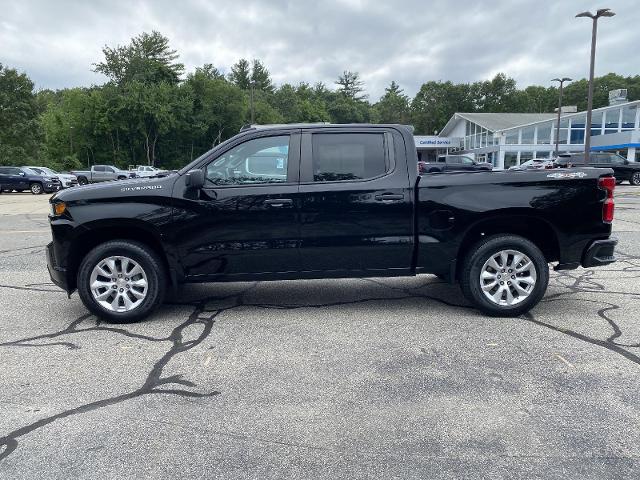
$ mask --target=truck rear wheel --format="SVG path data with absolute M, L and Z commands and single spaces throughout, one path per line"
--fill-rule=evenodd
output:
M 104 243 L 91 250 L 83 260 L 78 271 L 77 284 L 80 297 L 87 309 L 99 317 L 115 323 L 126 323 L 138 321 L 149 315 L 163 300 L 166 287 L 166 274 L 163 264 L 155 252 L 143 244 L 126 240 L 117 240 Z
M 464 262 L 460 282 L 462 290 L 466 298 L 481 311 L 492 316 L 515 317 L 527 312 L 541 300 L 547 289 L 549 277 L 549 267 L 543 254 L 537 246 L 525 238 L 514 235 L 494 235 L 482 240 L 472 247 Z

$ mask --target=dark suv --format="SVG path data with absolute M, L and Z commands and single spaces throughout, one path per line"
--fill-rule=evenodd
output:
M 590 155 L 590 161 L 588 166 L 600 168 L 609 168 L 613 169 L 616 182 L 619 183 L 626 180 L 632 185 L 636 186 L 640 185 L 640 163 L 636 162 L 631 162 L 616 153 L 602 152 L 592 152 Z M 574 154 L 560 155 L 555 162 L 558 167 L 585 166 L 584 153 L 578 153 Z
M 30 190 L 32 194 L 52 193 L 61 189 L 61 183 L 57 177 L 53 176 L 39 174 L 27 168 L 22 167 L 2 166 L 0 169 L 0 191 L 9 191 L 14 190 L 20 192 Z

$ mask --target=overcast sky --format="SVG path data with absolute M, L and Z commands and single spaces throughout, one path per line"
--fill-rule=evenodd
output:
M 166 35 L 189 71 L 205 63 L 212 63 L 224 72 L 239 58 L 259 58 L 265 62 L 276 84 L 323 81 L 330 86 L 345 68 L 360 72 L 372 101 L 376 101 L 391 80 L 396 80 L 411 96 L 427 80 L 447 80 L 465 82 L 487 79 L 499 71 L 515 78 L 519 87 L 534 84 L 547 85 L 554 76 L 587 77 L 591 20 L 573 18 L 580 11 L 609 7 L 618 15 L 599 22 L 596 75 L 614 72 L 625 75 L 640 75 L 640 0 L 607 0 L 603 3 L 577 0 L 449 0 L 435 1 L 351 0 L 287 1 L 283 0 L 103 1 L 54 1 L 0 0 L 0 63 L 27 72 L 39 88 L 60 88 L 104 83 L 104 77 L 91 71 L 91 64 L 102 59 L 101 47 L 127 43 L 132 36 L 155 29 Z

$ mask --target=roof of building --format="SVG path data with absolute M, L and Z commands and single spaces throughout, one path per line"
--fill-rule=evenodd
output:
M 467 113 L 461 112 L 453 115 L 439 134 L 441 136 L 447 136 L 455 125 L 457 120 L 464 119 L 480 125 L 490 131 L 495 132 L 525 126 L 554 119 L 558 113 Z M 621 107 L 635 108 L 635 105 L 640 105 L 640 100 L 635 100 L 624 103 L 601 107 L 593 110 L 594 113 L 605 110 Z M 561 114 L 561 118 L 577 117 L 586 113 L 584 110 L 580 112 L 567 112 Z
M 453 127 L 455 120 L 462 118 L 482 126 L 488 130 L 493 132 L 507 129 L 522 125 L 548 120 L 555 118 L 556 114 L 552 113 L 455 113 L 447 123 L 440 134 L 446 136 L 449 130 Z

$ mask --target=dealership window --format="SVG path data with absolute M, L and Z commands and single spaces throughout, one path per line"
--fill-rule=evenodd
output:
M 507 169 L 518 164 L 517 163 L 518 152 L 505 152 L 504 161 L 504 169 Z
M 535 127 L 527 127 L 522 129 L 521 142 L 519 143 L 524 144 L 533 144 L 534 142 Z
M 312 141 L 313 178 L 315 182 L 350 180 L 358 180 L 372 178 L 382 175 L 387 171 L 387 160 L 385 154 L 384 134 L 371 133 L 339 133 L 335 134 L 313 134 Z
M 600 135 L 602 130 L 603 112 L 593 112 L 592 116 L 591 131 L 591 136 L 595 136 Z
M 522 151 L 520 154 L 520 159 L 519 164 L 521 164 L 534 158 L 534 152 L 532 151 Z
M 567 140 L 568 130 L 567 128 L 560 128 L 559 132 L 558 141 L 559 144 L 567 144 Z M 554 129 L 554 131 L 554 136 L 556 133 Z M 554 142 L 555 144 L 555 139 Z
M 620 109 L 616 108 L 617 109 L 607 110 L 604 112 L 605 124 L 605 134 L 614 133 L 618 132 L 619 123 Z
M 552 123 L 546 123 L 538 125 L 537 130 L 537 144 L 551 144 L 551 139 Z
M 519 143 L 519 139 L 518 130 L 513 130 L 506 133 L 505 142 L 507 144 L 517 144 Z
M 622 130 L 625 131 L 634 129 L 635 125 L 635 120 L 637 109 L 637 104 L 632 106 L 627 106 L 623 107 L 622 112 Z

